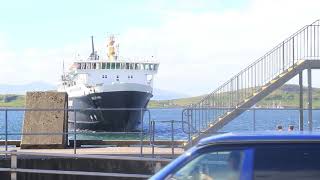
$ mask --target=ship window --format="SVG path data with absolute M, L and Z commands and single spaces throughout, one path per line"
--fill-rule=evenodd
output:
M 116 69 L 120 69 L 120 63 L 116 63 Z
M 154 70 L 154 64 L 150 64 L 150 70 Z
M 91 63 L 87 63 L 86 66 L 87 69 L 91 69 Z
M 86 69 L 86 64 L 84 63 L 82 63 L 82 68 L 80 69 Z
M 144 64 L 141 64 L 141 65 L 140 69 L 143 70 L 144 70 Z
M 130 63 L 130 68 L 131 70 L 134 69 L 134 64 L 132 63 Z
M 110 69 L 110 63 L 107 63 L 106 65 L 106 69 Z
M 102 63 L 102 69 L 105 69 L 106 67 L 106 63 Z
M 96 69 L 96 63 L 92 63 L 92 69 Z
M 138 70 L 140 66 L 139 64 L 135 64 L 135 68 L 133 69 Z
M 129 69 L 129 63 L 124 64 L 126 65 L 125 69 Z
M 111 69 L 115 69 L 115 63 L 111 63 Z
M 158 68 L 158 64 L 154 64 L 154 70 L 156 71 Z
M 149 70 L 149 64 L 145 64 L 145 70 Z

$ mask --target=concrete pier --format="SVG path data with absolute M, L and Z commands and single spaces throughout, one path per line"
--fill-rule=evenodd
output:
M 26 99 L 26 108 L 34 110 L 26 110 L 23 125 L 23 134 L 42 133 L 64 133 L 68 131 L 67 122 L 67 111 L 63 110 L 68 108 L 68 97 L 66 93 L 54 92 L 27 92 Z M 22 135 L 21 148 L 65 148 L 67 141 L 67 134 L 63 134 L 59 135 Z M 41 109 L 54 109 L 49 111 L 41 111 Z M 61 110 L 53 110 L 55 109 L 63 109 Z

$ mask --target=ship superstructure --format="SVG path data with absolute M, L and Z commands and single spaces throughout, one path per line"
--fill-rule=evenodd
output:
M 101 130 L 112 131 L 129 131 L 135 128 L 141 118 L 141 111 L 133 110 L 125 110 L 128 108 L 145 108 L 152 96 L 154 75 L 158 72 L 159 63 L 148 61 L 128 61 L 119 58 L 118 50 L 120 46 L 115 43 L 115 37 L 111 36 L 107 44 L 107 57 L 104 59 L 99 56 L 95 50 L 92 37 L 92 52 L 87 60 L 80 60 L 74 62 L 68 72 L 62 76 L 62 83 L 57 91 L 63 91 L 68 93 L 69 99 L 69 108 L 82 108 L 105 109 L 110 110 L 90 110 L 77 112 L 77 126 L 81 129 Z M 74 123 L 73 115 L 69 115 L 69 121 L 71 125 Z M 119 111 L 119 108 L 124 109 Z

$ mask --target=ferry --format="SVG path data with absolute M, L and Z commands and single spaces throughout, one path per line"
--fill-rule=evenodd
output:
M 143 116 L 144 112 L 139 109 L 146 108 L 149 101 L 153 94 L 153 85 L 154 77 L 157 73 L 160 64 L 152 59 L 146 61 L 136 60 L 132 61 L 119 58 L 119 44 L 116 43 L 115 36 L 109 36 L 106 50 L 108 55 L 104 58 L 100 57 L 94 47 L 93 37 L 91 37 L 92 47 L 92 51 L 87 60 L 78 60 L 74 62 L 68 72 L 64 72 L 61 78 L 61 83 L 58 88 L 58 92 L 67 92 L 69 100 L 68 103 L 69 109 L 90 109 L 92 110 L 77 111 L 75 115 L 71 111 L 69 114 L 68 123 L 70 127 L 74 128 L 75 121 L 77 129 L 100 131 L 122 132 L 126 131 L 134 131 L 141 120 Z

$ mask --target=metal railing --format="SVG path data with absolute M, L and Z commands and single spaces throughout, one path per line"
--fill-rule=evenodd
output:
M 0 172 L 9 172 L 12 180 L 17 180 L 17 173 L 25 173 L 44 174 L 67 175 L 93 176 L 111 177 L 124 178 L 148 178 L 152 175 L 140 174 L 114 173 L 102 172 L 73 171 L 59 170 L 37 169 L 32 169 L 18 168 L 18 156 L 21 155 L 46 157 L 58 157 L 67 158 L 90 159 L 114 160 L 134 161 L 154 162 L 154 172 L 160 171 L 161 167 L 161 163 L 169 163 L 172 159 L 158 158 L 134 157 L 115 156 L 101 155 L 85 155 L 73 154 L 75 155 L 67 154 L 45 153 L 22 152 L 12 151 L 0 151 L 0 154 L 10 155 L 11 162 L 11 166 L 8 168 L 0 168 Z
M 272 49 L 263 56 L 244 69 L 214 91 L 200 100 L 198 103 L 190 105 L 190 108 L 209 108 L 213 107 L 218 108 L 222 108 L 218 115 L 214 117 L 215 119 L 208 120 L 203 127 L 206 128 L 214 121 L 228 112 L 228 109 L 234 109 L 238 107 L 247 99 L 251 97 L 256 93 L 260 91 L 262 87 L 286 71 L 290 68 L 294 68 L 295 64 L 300 60 L 307 60 L 320 59 L 320 47 L 319 42 L 320 30 L 319 32 L 320 21 L 318 20 L 309 25 L 308 24 Z
M 9 116 L 13 114 L 8 112 L 31 111 L 41 111 L 45 112 L 54 111 L 66 111 L 68 110 L 56 109 L 28 109 L 18 108 L 0 109 L 0 111 L 4 119 L 2 119 L 4 123 L 4 131 L 0 132 L 0 138 L 4 139 L 4 150 L 8 150 L 9 145 L 8 143 L 9 137 L 16 136 L 50 136 L 61 135 L 68 136 L 69 149 L 73 150 L 73 154 L 77 154 L 78 148 L 82 149 L 80 145 L 87 145 L 80 143 L 85 143 L 86 138 L 91 138 L 93 134 L 96 141 L 101 139 L 104 141 L 108 141 L 110 137 L 105 135 L 109 135 L 114 136 L 118 135 L 122 137 L 115 139 L 127 139 L 131 140 L 134 139 L 134 146 L 141 150 L 137 155 L 141 156 L 150 155 L 153 157 L 162 155 L 156 153 L 155 148 L 164 146 L 164 143 L 160 141 L 163 130 L 165 126 L 166 135 L 165 146 L 171 149 L 171 155 L 172 159 L 176 156 L 175 149 L 183 147 L 183 142 L 181 142 L 182 136 L 185 141 L 190 141 L 195 134 L 205 133 L 205 129 L 216 121 L 227 111 L 233 111 L 231 108 L 204 107 L 202 108 L 189 108 L 178 110 L 181 113 L 174 117 L 165 117 L 173 120 L 153 120 L 151 111 L 148 109 L 144 109 L 146 116 L 141 120 L 140 131 L 134 132 L 105 132 L 83 131 L 78 131 L 76 126 L 66 132 L 21 132 L 15 132 L 7 130 L 12 120 L 12 118 L 8 123 Z M 300 109 L 294 108 L 285 109 L 265 108 L 238 108 L 246 112 L 253 112 L 252 116 L 263 111 L 273 112 L 278 111 L 300 112 Z M 252 123 L 250 123 L 250 131 L 254 131 L 256 122 L 254 116 Z M 99 148 L 101 144 L 108 146 L 107 142 L 99 144 Z M 90 147 L 94 147 L 94 143 L 88 144 Z M 299 115 L 294 118 L 298 121 Z M 171 156 L 166 152 L 166 157 Z M 72 109 L 68 111 L 79 111 Z M 312 110 L 316 111 L 319 109 L 314 109 Z M 248 118 L 252 118 L 250 115 Z
M 234 128 L 230 131 L 269 131 L 276 130 L 276 125 L 294 125 L 296 131 L 303 129 L 308 129 L 309 123 L 308 125 L 310 119 L 307 114 L 310 109 L 306 108 L 301 109 L 299 108 L 238 108 L 245 112 L 236 118 L 229 124 L 224 127 L 215 133 L 221 133 L 230 132 L 227 127 L 234 122 Z M 211 126 L 209 124 L 214 124 L 223 113 L 227 111 L 233 110 L 229 108 L 223 108 L 207 107 L 205 108 L 187 108 L 182 111 L 182 120 L 186 122 L 187 126 L 183 126 L 183 132 L 190 135 L 188 141 L 190 142 L 193 135 L 206 133 L 206 129 Z M 312 129 L 314 131 L 320 129 L 320 121 L 316 121 L 318 120 L 313 118 L 315 125 Z M 311 110 L 315 113 L 320 113 L 320 108 L 314 108 Z M 304 115 L 305 119 L 301 119 L 300 113 L 302 112 Z M 241 124 L 245 124 L 248 126 L 241 126 Z M 303 126 L 302 128 L 299 126 Z
M 154 150 L 157 145 L 157 140 L 155 140 L 156 124 L 170 123 L 175 124 L 183 122 L 181 120 L 159 121 L 150 119 L 152 118 L 151 113 L 149 109 L 139 108 L 127 108 L 105 109 L 93 109 L 89 108 L 85 109 L 37 109 L 15 108 L 0 108 L 0 112 L 2 112 L 4 116 L 4 132 L 0 132 L 0 140 L 3 136 L 4 142 L 4 150 L 7 151 L 9 146 L 8 143 L 10 136 L 51 136 L 62 135 L 67 139 L 68 143 L 72 142 L 73 143 L 68 145 L 73 147 L 73 154 L 77 154 L 77 150 L 79 149 L 79 136 L 88 136 L 92 135 L 96 136 L 105 135 L 126 135 L 119 138 L 118 139 L 122 138 L 126 139 L 131 138 L 128 136 L 134 136 L 134 139 L 138 139 L 139 143 L 135 146 L 138 146 L 140 150 L 140 156 L 144 156 L 144 148 L 148 147 L 152 149 L 152 157 L 155 157 L 155 152 Z M 77 123 L 79 122 L 77 114 L 80 112 L 84 112 L 87 111 L 136 111 L 140 113 L 140 131 L 108 132 L 82 131 L 78 131 Z M 68 123 L 73 125 L 73 127 L 64 132 L 45 132 L 23 132 L 22 128 L 20 132 L 15 132 L 9 131 L 8 127 L 10 124 L 8 121 L 10 112 L 25 112 L 27 111 L 46 112 L 46 113 L 53 112 L 68 112 L 68 114 L 74 117 L 74 120 Z M 168 137 L 172 151 L 172 158 L 175 158 L 174 149 L 182 146 L 176 145 L 174 136 L 176 136 L 174 128 L 170 128 L 170 134 Z M 111 140 L 107 138 L 102 140 Z

